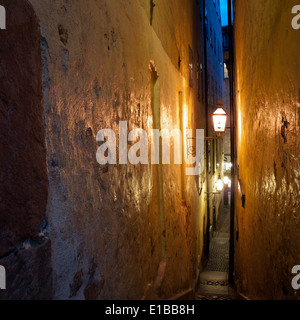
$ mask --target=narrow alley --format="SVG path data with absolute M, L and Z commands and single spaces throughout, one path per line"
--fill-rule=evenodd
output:
M 203 301 L 247 301 L 254 300 L 300 300 L 300 34 L 300 0 L 0 0 L 0 300 L 95 300 L 104 302 L 115 301 L 106 312 L 129 312 L 138 318 L 138 311 L 128 302 L 136 300 L 140 303 L 191 300 L 195 307 Z M 117 302 L 128 301 L 124 309 L 118 309 Z
M 230 207 L 226 206 L 220 214 L 219 220 L 217 226 L 210 244 L 209 259 L 204 271 L 200 275 L 198 289 L 196 292 L 196 300 L 235 300 L 239 298 L 234 288 L 230 285 L 228 277 L 229 273 L 229 250 L 230 228 Z

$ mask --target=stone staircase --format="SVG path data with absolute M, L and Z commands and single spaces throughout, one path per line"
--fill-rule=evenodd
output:
M 236 295 L 235 291 L 229 284 L 228 279 L 228 275 L 226 272 L 206 271 L 202 273 L 201 272 L 198 290 L 196 293 L 195 298 L 197 300 L 237 300 L 238 298 Z
M 234 289 L 230 286 L 228 281 L 229 263 L 229 248 L 230 226 L 230 206 L 225 206 L 219 218 L 216 230 L 210 244 L 209 260 L 204 271 L 200 274 L 199 285 L 195 297 L 196 300 L 237 300 L 238 298 Z

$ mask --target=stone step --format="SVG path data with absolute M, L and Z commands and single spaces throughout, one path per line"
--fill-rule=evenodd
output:
M 233 293 L 229 285 L 228 278 L 228 274 L 225 272 L 221 272 L 207 271 L 200 274 L 199 287 L 195 299 L 198 300 L 232 300 Z

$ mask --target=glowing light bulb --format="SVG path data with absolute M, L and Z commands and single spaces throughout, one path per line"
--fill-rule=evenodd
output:
M 223 180 L 224 184 L 227 185 L 229 184 L 230 180 L 226 175 Z
M 223 180 L 222 180 L 220 176 L 219 177 L 219 178 L 216 182 L 216 188 L 218 192 L 222 191 L 224 186 Z

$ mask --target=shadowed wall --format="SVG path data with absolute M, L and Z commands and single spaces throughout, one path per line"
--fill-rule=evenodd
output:
M 43 121 L 43 98 L 40 41 L 40 31 L 36 16 L 28 1 L 12 0 L 0 2 L 6 8 L 6 30 L 0 30 L 0 114 L 0 135 L 1 139 L 0 158 L 0 264 L 6 268 L 7 278 L 7 290 L 0 293 L 0 298 L 24 299 L 47 298 L 51 297 L 51 255 L 50 242 L 40 232 L 40 227 L 45 219 L 48 193 L 48 185 L 44 128 Z

